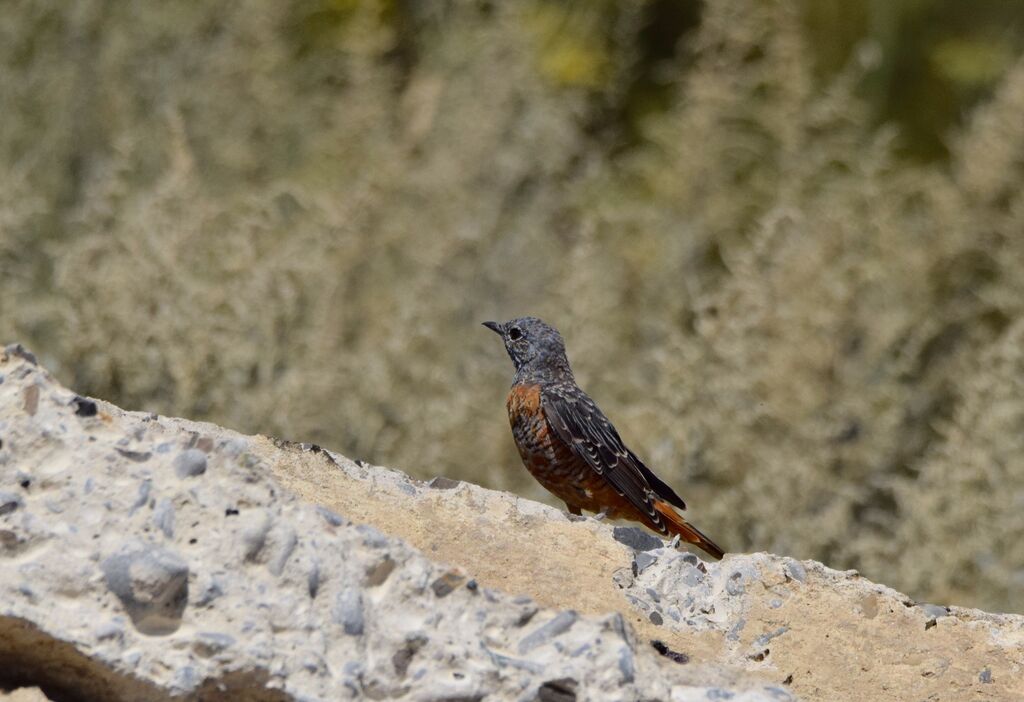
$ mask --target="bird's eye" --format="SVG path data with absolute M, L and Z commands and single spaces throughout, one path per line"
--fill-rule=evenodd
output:
M 511 327 L 508 332 L 509 339 L 513 341 L 519 340 L 523 335 L 521 330 L 517 327 Z

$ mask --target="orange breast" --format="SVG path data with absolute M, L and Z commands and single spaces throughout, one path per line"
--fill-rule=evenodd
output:
M 551 429 L 543 414 L 540 385 L 521 385 L 513 387 L 509 394 L 507 404 L 512 431 L 518 451 L 526 468 L 544 487 L 568 503 L 581 505 L 588 510 L 593 508 L 589 505 L 593 500 L 593 483 L 604 483 Z

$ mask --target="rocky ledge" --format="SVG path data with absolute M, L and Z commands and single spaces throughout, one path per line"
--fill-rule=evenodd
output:
M 547 700 L 730 700 L 1020 699 L 1024 694 L 1024 617 L 914 603 L 904 595 L 850 573 L 770 554 L 730 555 L 717 564 L 677 550 L 641 530 L 570 517 L 547 506 L 441 477 L 425 483 L 312 446 L 241 435 L 213 425 L 122 410 L 63 388 L 20 346 L 9 346 L 0 357 L 0 689 L 15 690 L 11 699 L 102 700 Z

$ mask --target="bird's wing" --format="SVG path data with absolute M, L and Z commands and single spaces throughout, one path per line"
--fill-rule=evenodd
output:
M 616 491 L 659 526 L 663 523 L 661 514 L 655 507 L 655 501 L 660 498 L 684 510 L 684 501 L 640 461 L 638 457 L 624 445 L 617 431 L 589 396 L 577 388 L 565 385 L 553 385 L 542 390 L 542 406 L 548 422 L 560 438 L 596 472 L 606 478 Z

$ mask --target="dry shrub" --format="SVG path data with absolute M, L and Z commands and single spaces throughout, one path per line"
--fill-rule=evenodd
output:
M 1024 142 L 1021 65 L 956 139 L 949 167 L 908 165 L 893 158 L 893 134 L 873 128 L 854 92 L 866 67 L 855 63 L 827 85 L 818 85 L 792 3 L 721 0 L 706 5 L 700 30 L 671 65 L 674 99 L 642 120 L 639 140 L 623 142 L 607 123 L 636 77 L 639 15 L 604 2 L 578 16 L 546 2 L 421 4 L 327 2 L 200 4 L 187 9 L 83 0 L 72 13 L 60 2 L 23 3 L 0 19 L 0 100 L 12 106 L 0 144 L 0 333 L 32 344 L 67 384 L 121 404 L 319 443 L 422 476 L 442 473 L 544 497 L 517 463 L 501 404 L 512 366 L 480 321 L 533 312 L 563 328 L 578 376 L 636 448 L 689 499 L 695 521 L 733 550 L 768 549 L 849 567 L 925 598 L 1020 610 L 1022 468 L 1020 363 Z M 571 30 L 563 47 L 554 28 L 575 18 L 616 38 L 603 44 Z

